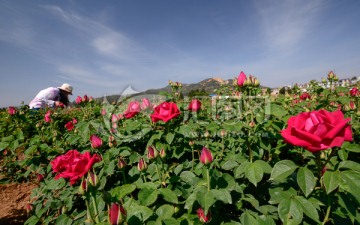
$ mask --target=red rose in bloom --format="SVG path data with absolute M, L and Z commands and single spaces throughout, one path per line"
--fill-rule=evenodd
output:
M 356 87 L 353 87 L 350 91 L 350 95 L 354 97 L 358 95 L 359 95 L 360 92 L 359 91 Z
M 314 153 L 318 151 L 323 150 L 337 146 L 340 147 L 344 141 L 352 141 L 352 134 L 351 127 L 348 123 L 351 118 L 344 119 L 344 116 L 342 112 L 338 110 L 334 112 L 329 112 L 325 110 L 317 110 L 319 111 L 305 112 L 301 113 L 296 116 L 289 117 L 287 128 L 281 131 L 281 134 L 285 141 L 293 145 L 300 146 Z
M 211 219 L 211 215 L 210 210 L 206 216 L 205 213 L 203 209 L 201 208 L 200 207 L 197 211 L 198 219 L 199 217 L 200 222 L 205 223 L 209 222 Z
M 128 106 L 127 110 L 124 113 L 124 117 L 128 119 L 133 117 L 141 111 L 140 104 L 140 103 L 136 101 L 133 101 L 129 103 Z
M 74 125 L 72 121 L 69 121 L 69 122 L 65 124 L 66 129 L 69 131 L 70 131 L 74 129 Z
M 306 92 L 302 93 L 302 95 L 300 97 L 301 100 L 311 99 L 311 96 Z
M 172 102 L 164 102 L 159 105 L 155 107 L 153 114 L 150 115 L 152 121 L 155 122 L 161 120 L 165 122 L 167 122 L 172 119 L 175 118 L 180 115 L 180 112 L 176 104 Z
M 89 152 L 85 152 L 83 155 L 76 150 L 70 150 L 65 154 L 57 157 L 49 163 L 51 163 L 53 172 L 58 174 L 54 179 L 65 178 L 70 180 L 70 185 L 72 185 L 89 171 L 95 163 L 101 161 L 101 157 L 95 153 L 92 157 Z
M 188 111 L 189 110 L 193 112 L 196 112 L 200 110 L 201 108 L 201 102 L 199 100 L 195 99 L 193 99 L 190 103 L 188 107 Z
M 244 72 L 242 71 L 241 71 L 238 77 L 237 82 L 238 86 L 242 87 L 244 86 L 244 82 L 245 82 L 247 78 Z
M 12 106 L 11 106 L 9 107 L 8 108 L 8 114 L 13 115 L 16 113 L 16 108 Z

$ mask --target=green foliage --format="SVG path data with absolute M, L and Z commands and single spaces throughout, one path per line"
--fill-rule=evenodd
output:
M 260 96 L 260 90 L 256 89 L 234 96 L 201 97 L 201 91 L 193 94 L 203 103 L 198 113 L 187 110 L 190 99 L 182 99 L 180 83 L 173 83 L 172 93 L 167 93 L 165 99 L 176 102 L 181 114 L 166 123 L 161 121 L 155 123 L 150 120 L 151 109 L 142 110 L 131 118 L 121 116 L 127 108 L 127 103 L 137 99 L 127 99 L 116 104 L 84 104 L 66 109 L 52 109 L 50 124 L 44 121 L 45 110 L 33 111 L 23 108 L 14 115 L 10 115 L 5 111 L 0 112 L 0 138 L 1 168 L 4 177 L 2 182 L 19 181 L 36 181 L 39 173 L 45 177 L 31 194 L 34 210 L 25 224 L 108 224 L 109 206 L 116 201 L 126 209 L 126 224 L 201 224 L 196 212 L 201 207 L 206 215 L 211 215 L 211 224 L 360 224 L 359 204 L 360 200 L 360 144 L 360 115 L 357 108 L 343 108 L 352 101 L 359 107 L 359 97 L 350 96 L 344 88 L 320 89 L 318 84 L 312 82 L 311 99 L 299 100 L 298 90 L 294 88 L 291 96 L 279 96 L 273 99 L 267 96 Z M 346 118 L 351 118 L 353 141 L 345 143 L 340 147 L 314 154 L 300 147 L 293 146 L 284 142 L 279 132 L 286 127 L 288 118 L 301 112 L 322 109 L 332 111 L 342 108 Z M 83 196 L 79 191 L 81 179 L 72 186 L 65 178 L 55 179 L 50 162 L 56 157 L 72 149 L 76 149 L 80 152 L 90 151 L 101 155 L 102 161 L 94 165 L 92 169 L 99 179 L 96 187 L 90 186 Z M 200 160 L 201 151 L 204 146 L 212 152 L 213 160 L 209 165 L 203 165 Z M 92 134 L 99 136 L 104 144 L 99 148 L 93 150 L 89 139 Z M 74 129 L 69 131 L 64 125 L 73 119 L 77 120 Z M 141 158 L 146 164 L 147 168 L 139 172 L 138 163 Z M 148 146 L 156 150 L 156 156 L 148 158 Z M 222 87 L 223 93 L 232 93 L 232 87 Z M 154 98 L 151 102 L 158 105 L 162 100 Z M 120 166 L 119 159 L 126 163 Z

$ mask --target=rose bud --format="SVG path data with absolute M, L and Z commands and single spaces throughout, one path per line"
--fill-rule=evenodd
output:
M 102 145 L 102 139 L 95 135 L 91 135 L 90 139 L 92 148 L 96 149 L 101 147 Z
M 88 178 L 87 178 L 89 182 L 93 187 L 97 187 L 99 184 L 98 178 L 96 174 L 92 172 L 89 172 L 88 174 Z
M 211 215 L 210 210 L 206 216 L 205 213 L 203 209 L 201 208 L 200 207 L 197 211 L 198 219 L 199 217 L 200 222 L 205 223 L 209 222 L 211 219 Z
M 86 191 L 87 193 L 88 187 L 88 183 L 87 179 L 85 179 L 83 178 L 79 187 L 79 191 L 78 189 L 80 195 L 85 195 Z
M 118 161 L 118 167 L 119 169 L 123 169 L 127 166 L 126 162 L 122 159 L 120 158 Z
M 200 159 L 201 163 L 203 163 L 205 165 L 210 164 L 213 160 L 213 156 L 210 150 L 204 147 L 203 147 L 201 152 Z
M 123 224 L 126 218 L 126 212 L 122 205 L 121 205 L 118 203 L 112 203 L 111 208 L 110 206 L 108 211 L 109 217 L 109 222 L 113 225 L 118 225 Z
M 44 175 L 42 174 L 37 174 L 37 178 L 38 182 L 42 182 L 44 179 Z
M 247 78 L 245 73 L 242 71 L 241 71 L 239 75 L 237 80 L 237 84 L 239 87 L 243 87 Z
M 165 158 L 166 156 L 166 151 L 163 149 L 161 149 L 159 154 L 160 154 L 161 159 L 162 158 Z
M 34 208 L 33 204 L 29 203 L 26 204 L 26 209 L 27 215 L 29 215 L 33 212 Z
M 151 160 L 157 158 L 158 154 L 158 152 L 153 146 L 149 146 L 148 149 L 147 156 L 149 160 Z
M 141 172 L 142 171 L 147 169 L 147 165 L 143 158 L 140 158 L 140 159 L 138 163 L 138 167 L 137 165 L 139 171 Z

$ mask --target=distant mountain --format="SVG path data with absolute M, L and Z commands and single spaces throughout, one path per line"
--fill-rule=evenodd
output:
M 217 89 L 221 87 L 221 85 L 227 85 L 232 84 L 233 79 L 224 80 L 221 78 L 216 77 L 214 78 L 209 78 L 201 81 L 197 83 L 186 84 L 182 83 L 182 92 L 184 96 L 186 96 L 193 90 L 204 90 L 208 93 L 210 94 L 215 93 Z M 171 92 L 171 88 L 169 84 L 165 87 L 156 89 L 149 89 L 145 91 L 134 94 L 129 94 L 129 96 L 150 95 L 156 95 L 160 93 L 161 92 Z M 121 95 L 112 95 L 110 96 L 106 96 L 108 102 L 115 102 L 119 100 L 120 96 Z M 103 98 L 98 98 L 97 100 L 103 101 Z

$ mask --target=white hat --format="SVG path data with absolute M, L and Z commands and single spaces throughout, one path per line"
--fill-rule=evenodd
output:
M 71 95 L 72 95 L 73 87 L 70 85 L 66 83 L 65 83 L 60 87 L 58 87 L 58 88 L 67 92 Z

